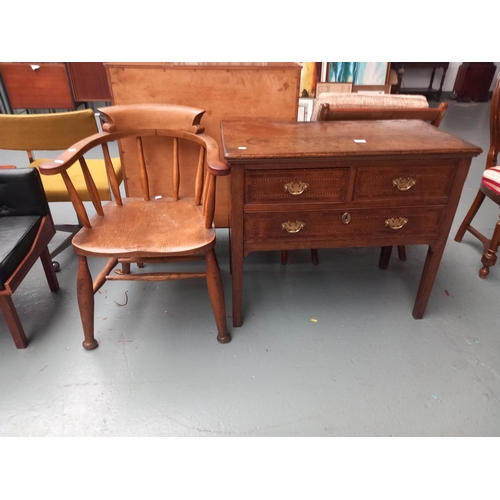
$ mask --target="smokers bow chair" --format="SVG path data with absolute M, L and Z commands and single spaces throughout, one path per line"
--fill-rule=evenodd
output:
M 498 247 L 500 243 L 500 221 L 497 222 L 491 238 L 488 238 L 471 225 L 472 221 L 486 197 L 490 199 L 495 203 L 500 206 L 500 166 L 498 163 L 498 155 L 500 148 L 500 74 L 496 81 L 493 92 L 490 111 L 490 147 L 487 156 L 485 170 L 482 175 L 481 182 L 478 192 L 455 237 L 455 241 L 461 242 L 466 231 L 467 231 L 480 240 L 484 247 L 483 255 L 481 261 L 483 265 L 479 272 L 480 278 L 486 278 L 489 273 L 489 268 L 496 263 Z
M 214 250 L 216 235 L 213 223 L 216 177 L 230 173 L 230 165 L 220 160 L 217 142 L 203 133 L 200 121 L 205 111 L 189 107 L 161 104 L 111 106 L 100 110 L 107 122 L 103 126 L 103 131 L 77 143 L 63 153 L 54 161 L 43 164 L 40 168 L 42 174 L 62 176 L 83 227 L 73 239 L 72 244 L 78 258 L 77 293 L 84 334 L 83 348 L 92 349 L 98 345 L 94 337 L 94 295 L 107 280 L 133 280 L 156 281 L 206 277 L 209 295 L 218 331 L 217 340 L 222 343 L 229 342 L 231 338 L 227 330 L 224 296 L 220 272 Z M 142 197 L 121 197 L 118 187 L 118 179 L 107 154 L 107 172 L 115 200 L 102 205 L 99 194 L 83 159 L 85 153 L 98 146 L 104 146 L 115 140 L 131 142 L 136 154 L 128 156 L 125 166 L 127 172 L 138 168 Z M 204 259 L 207 271 L 200 273 L 131 271 L 131 264 L 182 262 Z M 97 215 L 89 218 L 79 195 L 67 172 L 78 160 L 81 164 Z M 157 185 L 149 182 L 147 172 L 157 168 L 165 177 L 169 174 L 172 196 L 162 196 Z M 108 258 L 101 272 L 92 280 L 87 261 L 88 257 Z M 190 169 L 195 172 L 193 183 L 180 182 L 190 177 L 186 174 Z M 183 155 L 186 146 L 195 152 L 195 156 Z M 157 156 L 158 150 L 170 152 Z M 122 268 L 113 273 L 113 269 L 120 264 Z M 194 157 L 194 164 L 186 160 Z
M 47 245 L 55 234 L 55 230 L 38 171 L 30 168 L 18 169 L 0 169 L 0 307 L 15 344 L 17 348 L 25 348 L 28 342 L 12 299 L 13 294 L 36 262 L 40 258 L 50 288 L 53 292 L 59 289 L 59 284 L 52 265 Z
M 55 151 L 59 153 L 78 141 L 99 132 L 93 110 L 87 109 L 82 111 L 78 111 L 24 115 L 0 114 L 0 149 L 8 150 L 27 151 L 29 162 L 29 166 L 37 168 L 43 163 L 48 161 L 48 158 L 35 159 L 33 151 L 51 152 Z M 87 166 L 93 177 L 102 200 L 111 200 L 111 193 L 106 172 L 105 161 L 101 157 L 97 159 L 87 159 Z M 55 176 L 42 176 L 42 182 L 48 202 L 70 202 L 71 200 L 61 175 Z M 77 163 L 68 172 L 73 185 L 84 201 L 92 200 L 87 194 L 84 175 L 80 167 Z M 69 246 L 73 235 L 82 227 L 80 221 L 75 224 L 55 225 L 56 230 L 70 233 L 68 237 L 51 252 L 52 259 Z M 121 163 L 119 158 L 112 158 L 112 162 L 116 175 L 117 182 L 121 183 L 123 177 Z M 54 262 L 55 269 L 59 271 L 59 264 Z M 107 149 L 103 153 L 109 156 Z

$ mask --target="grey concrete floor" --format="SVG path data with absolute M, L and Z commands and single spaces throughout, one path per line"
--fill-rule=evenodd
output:
M 35 266 L 13 297 L 30 343 L 26 350 L 16 350 L 2 316 L 0 320 L 0 436 L 500 436 L 500 340 L 499 333 L 500 265 L 493 268 L 487 280 L 479 279 L 481 245 L 469 234 L 458 244 L 452 239 L 477 191 L 489 143 L 489 103 L 449 103 L 450 107 L 441 128 L 483 148 L 482 156 L 474 158 L 424 319 L 414 320 L 411 314 L 426 251 L 425 246 L 407 247 L 407 262 L 400 262 L 395 253 L 387 270 L 378 269 L 378 248 L 319 250 L 320 265 L 312 266 L 308 250 L 289 252 L 289 265 L 281 266 L 279 252 L 252 253 L 245 261 L 243 327 L 231 330 L 233 340 L 227 345 L 219 345 L 204 280 L 151 283 L 107 283 L 96 296 L 95 323 L 99 348 L 85 352 L 75 291 L 76 259 L 70 248 L 60 255 L 59 291 L 51 294 L 39 263 Z M 217 252 L 225 287 L 229 325 L 231 321 L 231 290 L 227 229 L 218 230 Z M 498 218 L 498 207 L 487 201 L 474 221 L 478 229 L 490 233 Z M 74 215 L 70 204 L 51 204 L 56 222 L 74 222 Z M 0 151 L 0 163 L 24 164 L 24 157 Z M 96 271 L 102 262 L 94 261 L 91 266 Z

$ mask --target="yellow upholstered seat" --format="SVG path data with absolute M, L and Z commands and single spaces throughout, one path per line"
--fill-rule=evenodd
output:
M 16 115 L 6 114 L 0 114 L 0 149 L 11 150 L 23 150 L 28 152 L 29 166 L 37 168 L 43 163 L 51 158 L 34 159 L 33 151 L 43 151 L 44 157 L 47 151 L 63 151 L 81 140 L 99 132 L 94 113 L 90 108 L 86 110 L 56 113 Z M 102 200 L 112 200 L 104 159 L 88 159 L 87 164 Z M 48 202 L 67 202 L 71 201 L 68 191 L 61 175 L 41 177 Z M 90 201 L 83 173 L 80 164 L 76 163 L 67 170 L 73 184 L 84 201 Z M 60 226 L 56 224 L 56 229 L 71 232 L 70 236 L 50 254 L 52 258 L 69 246 L 72 236 L 81 228 L 80 224 Z M 119 158 L 112 158 L 111 162 L 119 184 L 123 179 L 122 166 Z M 28 165 L 17 165 L 23 167 Z

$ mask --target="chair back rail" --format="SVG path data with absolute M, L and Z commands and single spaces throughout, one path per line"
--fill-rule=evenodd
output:
M 385 108 L 381 107 L 377 108 L 352 108 L 336 107 L 326 103 L 322 104 L 318 117 L 318 121 L 328 121 L 339 120 L 341 121 L 356 120 L 419 119 L 429 122 L 438 128 L 448 108 L 448 104 L 443 102 L 436 108 Z

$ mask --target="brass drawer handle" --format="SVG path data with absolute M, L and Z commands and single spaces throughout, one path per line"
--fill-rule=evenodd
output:
M 296 196 L 300 195 L 306 191 L 309 186 L 307 183 L 300 181 L 291 181 L 284 185 L 284 188 L 285 192 L 289 192 L 292 195 Z
M 394 230 L 398 230 L 402 228 L 408 221 L 409 220 L 403 217 L 399 217 L 397 218 L 393 218 L 387 219 L 384 224 Z
M 398 190 L 402 191 L 406 191 L 416 184 L 416 180 L 410 177 L 406 178 L 402 178 L 394 179 L 393 182 L 393 186 L 397 188 Z
M 305 223 L 300 221 L 289 221 L 282 223 L 281 227 L 289 233 L 293 234 L 294 233 L 298 233 L 305 225 Z

